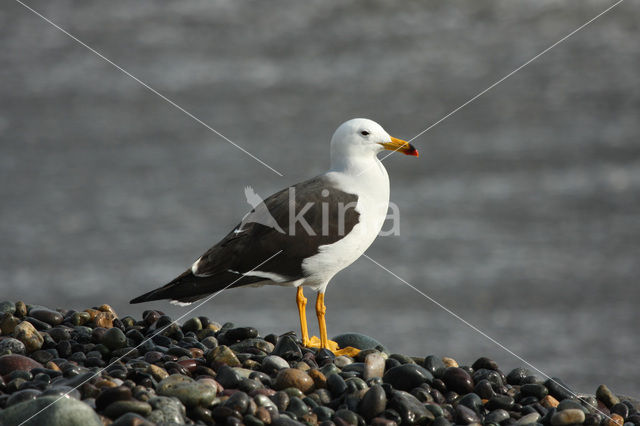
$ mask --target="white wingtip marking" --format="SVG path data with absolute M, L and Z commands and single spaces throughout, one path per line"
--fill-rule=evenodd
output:
M 201 257 L 192 264 L 191 270 L 194 275 L 196 275 L 198 267 L 198 265 L 201 260 Z
M 290 281 L 285 277 L 279 274 L 270 272 L 265 272 L 257 270 L 253 270 L 242 274 L 242 275 L 247 276 L 254 276 L 267 279 L 272 281 L 276 283 L 282 283 Z
M 171 300 L 170 303 L 171 304 L 175 305 L 180 306 L 182 307 L 191 305 L 192 302 L 181 302 L 177 300 Z

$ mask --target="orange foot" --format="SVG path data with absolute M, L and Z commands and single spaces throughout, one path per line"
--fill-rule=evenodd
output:
M 360 351 L 359 349 L 350 346 L 340 349 L 338 344 L 334 341 L 328 340 L 327 348 L 337 356 L 345 355 L 352 357 L 356 356 Z M 314 348 L 318 348 L 318 349 L 322 347 L 321 343 L 321 339 L 316 336 L 312 336 L 307 342 L 303 342 L 305 347 Z

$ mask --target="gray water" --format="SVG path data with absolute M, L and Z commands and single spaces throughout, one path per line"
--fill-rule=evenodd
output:
M 328 141 L 335 128 L 348 118 L 363 116 L 377 120 L 393 135 L 407 140 L 607 7 L 606 1 L 488 1 L 348 3 L 333 0 L 321 2 L 190 1 L 186 2 L 29 2 L 34 8 L 279 171 L 282 178 L 232 146 L 54 28 L 17 3 L 5 0 L 0 8 L 0 200 L 0 247 L 1 298 L 75 309 L 110 303 L 122 316 L 160 308 L 175 318 L 187 311 L 161 302 L 130 306 L 127 300 L 169 281 L 233 227 L 248 208 L 242 190 L 250 184 L 263 196 L 328 168 Z M 384 161 L 392 180 L 392 199 L 401 210 L 400 236 L 377 238 L 368 255 L 547 374 L 562 378 L 577 391 L 592 392 L 603 382 L 619 393 L 640 394 L 638 287 L 640 247 L 640 46 L 638 42 L 640 11 L 637 2 L 625 2 L 416 140 L 420 159 L 395 155 Z M 447 355 L 467 365 L 483 354 L 496 359 L 505 371 L 524 363 L 363 257 L 333 279 L 326 296 L 330 335 L 352 330 L 374 336 L 394 351 L 414 355 Z M 298 329 L 293 289 L 263 288 L 226 291 L 193 313 L 277 333 Z

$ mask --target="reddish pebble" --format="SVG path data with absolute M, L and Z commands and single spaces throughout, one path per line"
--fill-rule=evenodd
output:
M 29 371 L 35 368 L 43 368 L 42 364 L 28 357 L 22 355 L 14 354 L 9 354 L 0 356 L 0 375 L 5 375 L 10 373 L 16 370 L 22 370 Z
M 608 422 L 608 426 L 623 426 L 624 422 L 624 418 L 618 414 L 613 414 L 609 420 Z
M 201 358 L 204 356 L 204 352 L 202 349 L 198 348 L 189 348 L 189 350 L 192 354 L 192 357 L 195 358 Z
M 259 419 L 264 423 L 266 424 L 270 424 L 271 422 L 271 415 L 269 411 L 264 407 L 258 407 L 256 410 L 255 416 Z
M 376 417 L 371 420 L 371 425 L 374 426 L 397 426 L 397 424 L 395 421 L 381 417 Z
M 306 394 L 307 393 L 313 391 L 314 387 L 314 380 L 304 371 L 294 368 L 286 368 L 279 371 L 275 379 L 274 388 L 278 390 L 282 390 L 290 387 L 294 387 Z
M 315 386 L 317 389 L 322 388 L 326 388 L 327 379 L 325 375 L 320 371 L 317 369 L 312 369 L 308 371 L 309 376 L 313 379 Z
M 546 408 L 548 408 L 557 407 L 559 404 L 558 400 L 553 397 L 554 396 L 548 395 L 546 396 L 545 396 L 541 402 L 541 405 Z
M 268 397 L 272 396 L 277 392 L 273 389 L 263 388 L 265 389 L 255 389 L 248 393 L 251 397 L 255 397 L 257 395 L 264 395 Z
M 52 370 L 57 371 L 61 371 L 61 370 L 57 364 L 52 361 L 50 361 L 46 363 L 45 367 Z
M 113 328 L 113 322 L 116 318 L 115 314 L 108 312 L 103 312 L 99 311 L 93 319 L 96 326 L 106 328 Z
M 184 359 L 186 360 L 181 360 L 176 362 L 181 365 L 187 369 L 188 371 L 192 373 L 198 366 L 197 360 L 193 359 Z

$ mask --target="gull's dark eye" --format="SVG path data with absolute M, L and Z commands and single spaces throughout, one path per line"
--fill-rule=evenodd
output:
M 364 136 L 368 136 L 370 133 L 370 132 L 366 130 L 363 130 L 359 133 Z

